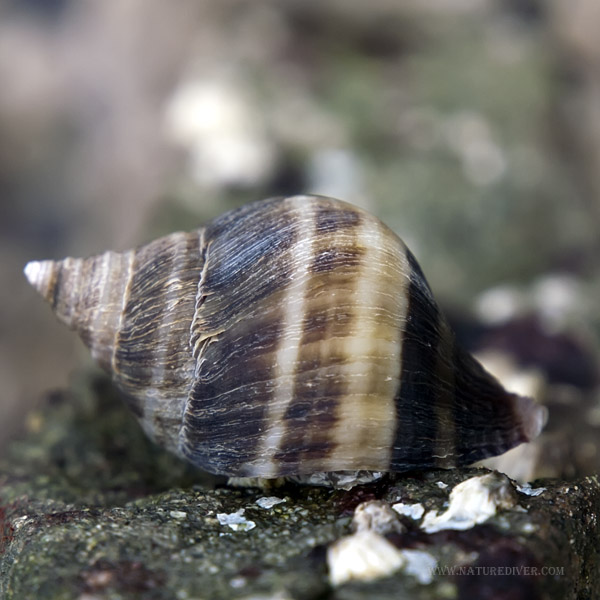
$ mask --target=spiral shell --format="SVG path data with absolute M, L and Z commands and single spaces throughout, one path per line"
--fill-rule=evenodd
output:
M 97 361 L 110 373 L 144 428 L 155 441 L 209 472 L 238 476 L 274 477 L 326 471 L 393 471 L 462 465 L 503 452 L 536 436 L 544 423 L 544 410 L 529 399 L 510 394 L 469 355 L 458 348 L 416 260 L 401 240 L 378 219 L 351 205 L 326 197 L 296 196 L 261 201 L 230 212 L 192 233 L 174 233 L 141 247 L 121 253 L 109 252 L 90 258 L 32 262 L 24 270 L 29 281 L 51 305 L 59 319 L 78 332 Z

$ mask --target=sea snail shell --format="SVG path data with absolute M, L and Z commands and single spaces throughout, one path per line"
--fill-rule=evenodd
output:
M 538 435 L 545 421 L 545 410 L 530 399 L 510 394 L 469 355 L 458 348 L 416 260 L 401 240 L 377 218 L 350 204 L 324 197 L 299 196 L 261 201 L 227 213 L 195 232 L 171 234 L 137 249 L 121 253 L 109 252 L 87 259 L 30 262 L 24 270 L 29 281 L 51 305 L 59 319 L 78 332 L 96 360 L 110 373 L 148 434 L 160 444 L 209 472 L 237 476 L 272 477 L 335 471 L 403 471 L 417 468 L 459 466 L 501 453 Z

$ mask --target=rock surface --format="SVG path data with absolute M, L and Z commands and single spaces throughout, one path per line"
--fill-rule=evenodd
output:
M 420 526 L 428 511 L 445 512 L 452 489 L 463 481 L 490 473 L 484 469 L 433 471 L 389 478 L 348 491 L 288 484 L 266 490 L 233 488 L 191 469 L 150 445 L 104 379 L 90 386 L 83 382 L 68 394 L 56 393 L 39 412 L 30 415 L 27 436 L 11 445 L 0 465 L 0 595 L 3 599 L 194 598 L 298 599 L 409 598 L 593 598 L 600 586 L 600 522 L 600 484 L 596 476 L 569 483 L 552 480 L 536 481 L 537 496 L 527 487 L 516 488 L 507 478 L 502 484 L 516 500 L 500 507 L 488 520 L 462 531 L 445 529 L 427 535 Z M 422 505 L 424 511 L 399 511 L 400 526 L 375 534 L 403 553 L 397 570 L 369 581 L 350 580 L 337 586 L 332 583 L 326 560 L 328 549 L 338 540 L 351 535 L 354 510 L 360 503 L 376 499 L 390 505 Z

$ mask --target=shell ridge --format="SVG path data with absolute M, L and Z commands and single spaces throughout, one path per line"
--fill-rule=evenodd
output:
M 181 303 L 177 303 L 177 295 L 185 285 L 185 281 L 189 268 L 190 254 L 188 246 L 190 238 L 196 238 L 194 233 L 177 232 L 167 236 L 169 243 L 169 249 L 172 255 L 169 271 L 164 275 L 164 284 L 161 290 L 163 306 L 154 325 L 155 333 L 149 334 L 161 338 L 154 344 L 153 353 L 153 366 L 147 386 L 145 407 L 147 413 L 146 418 L 153 423 L 152 435 L 165 443 L 167 438 L 173 437 L 165 430 L 167 425 L 161 419 L 162 413 L 166 412 L 165 404 L 174 400 L 164 390 L 168 374 L 168 369 L 185 369 L 185 365 L 178 365 L 177 360 L 174 356 L 173 340 L 168 338 L 178 322 L 178 312 L 185 312 L 185 297 Z M 172 388 L 176 387 L 175 382 L 171 382 Z M 166 335 L 159 334 L 164 331 Z M 173 446 L 173 441 L 168 443 Z
M 190 327 L 190 348 L 195 359 L 199 361 L 199 353 L 198 342 L 201 341 L 201 328 L 199 324 L 199 314 L 203 305 L 206 300 L 206 294 L 204 288 L 205 283 L 209 266 L 209 262 L 211 241 L 205 242 L 205 230 L 204 228 L 199 231 L 199 245 L 200 259 L 202 263 L 195 300 L 194 313 Z
M 254 460 L 265 424 L 266 406 L 273 393 L 272 377 L 264 378 L 262 374 L 272 369 L 269 359 L 254 352 L 256 345 L 272 347 L 271 355 L 280 337 L 282 308 L 281 297 L 290 280 L 290 263 L 297 238 L 297 224 L 288 202 L 272 200 L 248 206 L 236 213 L 241 221 L 232 223 L 229 216 L 221 217 L 207 227 L 206 237 L 213 241 L 209 262 L 203 286 L 204 292 L 209 292 L 197 318 L 203 329 L 222 331 L 219 340 L 204 347 L 201 376 L 194 381 L 185 412 L 180 444 L 181 453 L 199 466 L 209 464 L 214 472 L 242 474 L 244 463 Z M 227 370 L 227 380 L 218 374 L 237 347 L 243 347 L 248 344 L 247 352 L 238 355 L 239 367 Z M 244 380 L 248 382 L 248 396 L 231 392 Z M 222 412 L 223 402 L 228 406 L 228 423 L 214 417 Z M 256 307 L 268 306 L 267 312 L 256 313 Z M 232 443 L 231 439 L 238 439 L 238 444 Z
M 142 413 L 141 422 L 147 433 L 159 443 L 174 450 L 181 407 L 193 372 L 191 354 L 188 350 L 188 332 L 193 315 L 194 295 L 197 285 L 200 267 L 195 233 L 176 232 L 130 251 L 129 257 L 131 277 L 126 281 L 127 293 L 123 292 L 125 305 L 114 356 L 114 379 L 122 390 L 127 394 L 138 414 Z M 180 303 L 173 300 L 180 292 L 182 296 Z
M 119 339 L 125 315 L 125 309 L 129 300 L 131 289 L 131 285 L 133 278 L 133 266 L 135 259 L 135 250 L 130 250 L 125 253 L 128 257 L 126 275 L 126 284 L 124 290 L 121 308 L 119 311 L 119 316 L 113 339 L 113 349 L 111 357 L 111 367 L 114 373 L 118 373 L 117 358 L 117 352 L 119 345 Z

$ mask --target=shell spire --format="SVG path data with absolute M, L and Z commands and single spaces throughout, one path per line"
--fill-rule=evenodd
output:
M 106 369 L 110 370 L 115 340 L 119 324 L 123 293 L 123 271 L 127 269 L 125 255 L 112 252 L 107 252 L 101 255 L 85 259 L 67 258 L 60 261 L 45 260 L 28 262 L 23 272 L 30 283 L 50 305 L 57 318 L 79 334 L 84 342 L 90 349 L 94 358 Z
M 48 302 L 59 319 L 77 332 L 91 351 L 93 357 L 113 378 L 148 435 L 158 443 L 177 452 L 181 415 L 193 377 L 195 362 L 190 350 L 190 331 L 203 259 L 200 253 L 202 230 L 190 233 L 174 233 L 137 248 L 120 253 L 110 251 L 85 259 L 67 258 L 61 261 L 32 261 L 25 266 L 25 274 L 30 283 Z

